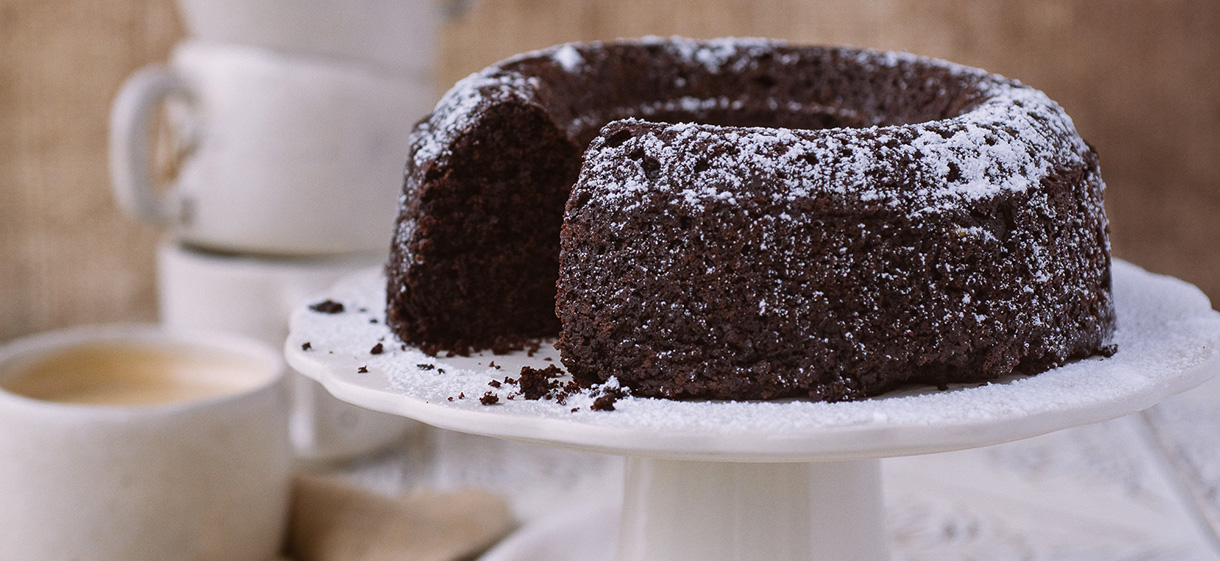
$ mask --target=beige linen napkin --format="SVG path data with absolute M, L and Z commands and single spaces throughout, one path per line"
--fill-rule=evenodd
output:
M 292 561 L 457 561 L 474 558 L 513 530 L 514 523 L 506 503 L 493 495 L 474 491 L 448 493 L 420 492 L 394 498 L 377 495 L 333 478 L 305 475 L 297 480 L 287 546 Z

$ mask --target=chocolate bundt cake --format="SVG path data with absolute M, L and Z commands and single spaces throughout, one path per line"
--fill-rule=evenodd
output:
M 431 352 L 511 347 L 531 338 L 558 334 L 564 365 L 581 382 L 617 379 L 638 396 L 747 399 L 801 396 L 831 400 L 864 398 L 909 382 L 938 383 L 991 380 L 1016 371 L 1031 373 L 1103 350 L 1114 330 L 1107 234 L 1097 157 L 1059 107 L 1035 89 L 974 69 L 905 54 L 789 45 L 763 40 L 671 40 L 565 45 L 508 59 L 458 83 L 415 131 L 388 273 L 388 322 L 401 339 Z

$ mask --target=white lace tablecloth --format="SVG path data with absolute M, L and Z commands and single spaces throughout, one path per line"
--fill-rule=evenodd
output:
M 961 452 L 889 460 L 885 463 L 887 504 L 891 535 L 899 561 L 955 559 L 1053 561 L 1214 561 L 1220 559 L 1220 543 L 1216 540 L 1220 511 L 1220 384 L 1214 382 L 1170 399 L 1148 411 L 1103 423 L 1074 428 L 1027 440 Z

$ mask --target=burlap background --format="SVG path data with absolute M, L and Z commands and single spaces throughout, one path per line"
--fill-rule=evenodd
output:
M 678 34 L 699 37 L 751 35 L 912 51 L 986 68 L 1040 87 L 1062 103 L 1101 154 L 1116 254 L 1153 270 L 1179 276 L 1201 286 L 1213 299 L 1220 298 L 1220 84 L 1220 3 L 1213 0 L 867 0 L 485 0 L 452 4 L 459 9 L 445 31 L 439 75 L 445 85 L 508 54 L 568 40 Z M 161 61 L 184 32 L 170 0 L 0 0 L 0 340 L 47 328 L 88 322 L 154 319 L 153 252 L 158 233 L 121 217 L 110 196 L 105 155 L 108 106 L 124 77 L 146 63 Z

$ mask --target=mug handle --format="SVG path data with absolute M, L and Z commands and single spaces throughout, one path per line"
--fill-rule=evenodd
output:
M 132 75 L 120 89 L 113 104 L 110 117 L 109 155 L 112 184 L 117 201 L 121 209 L 133 218 L 162 225 L 180 224 L 185 218 L 185 206 L 175 184 L 156 186 L 150 162 L 153 146 L 152 119 L 156 109 L 169 98 L 177 97 L 191 104 L 195 97 L 185 80 L 166 66 L 155 65 L 143 68 Z

